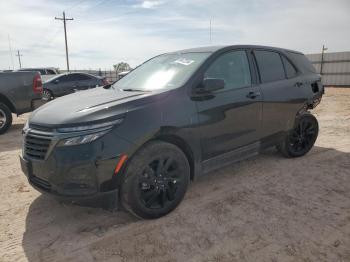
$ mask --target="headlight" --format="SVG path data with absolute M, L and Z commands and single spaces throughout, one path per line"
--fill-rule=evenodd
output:
M 57 131 L 63 133 L 77 132 L 103 128 L 103 129 L 106 128 L 106 129 L 111 128 L 115 125 L 119 124 L 124 120 L 121 118 L 116 120 L 100 123 L 87 125 L 72 127 L 58 128 Z
M 109 130 L 105 130 L 100 132 L 89 134 L 73 137 L 64 139 L 59 142 L 58 146 L 70 146 L 84 144 L 92 142 L 96 140 L 106 134 Z

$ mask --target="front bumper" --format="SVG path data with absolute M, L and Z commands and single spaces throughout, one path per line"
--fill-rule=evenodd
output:
M 81 205 L 87 206 L 98 207 L 102 207 L 107 208 L 116 207 L 118 202 L 118 188 L 113 188 L 113 182 L 111 182 L 111 189 L 107 191 L 102 191 L 96 190 L 89 192 L 80 188 L 86 187 L 86 182 L 82 180 L 80 183 L 76 183 L 74 188 L 67 189 L 61 188 L 56 185 L 52 185 L 49 181 L 41 178 L 33 173 L 33 162 L 27 160 L 20 156 L 20 160 L 21 166 L 23 172 L 27 178 L 30 185 L 34 188 L 41 193 L 45 194 L 49 194 L 60 201 L 74 203 Z
M 29 182 L 34 188 L 43 193 L 49 194 L 63 201 L 75 202 L 79 204 L 88 204 L 90 206 L 108 206 L 117 204 L 119 181 L 120 174 L 115 175 L 114 170 L 120 159 L 120 153 L 125 151 L 131 144 L 115 136 L 113 132 L 110 132 L 102 138 L 88 144 L 73 146 L 54 146 L 44 159 L 35 159 L 26 153 L 26 144 L 24 145 L 23 154 L 20 159 L 22 170 Z

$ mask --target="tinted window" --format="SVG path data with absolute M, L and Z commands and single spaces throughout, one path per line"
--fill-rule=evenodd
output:
M 252 85 L 251 84 L 251 78 L 249 65 L 246 53 L 245 51 L 236 51 L 224 54 L 217 59 L 209 68 L 205 74 L 205 78 L 214 78 L 223 79 L 225 82 L 225 89 L 230 89 L 248 86 Z
M 87 80 L 91 80 L 91 77 L 88 76 L 83 74 L 75 74 L 74 77 L 74 79 L 80 81 Z
M 261 80 L 263 83 L 285 79 L 285 75 L 283 66 L 282 61 L 280 56 L 277 52 L 267 51 L 255 51 L 254 53 L 256 58 L 259 70 Z
M 60 81 L 65 82 L 72 81 L 76 81 L 77 79 L 75 75 L 74 74 L 71 74 L 63 76 L 60 78 Z
M 288 59 L 283 56 L 282 57 L 282 58 L 286 73 L 287 77 L 287 78 L 291 78 L 295 76 L 296 76 L 297 72 L 295 68 L 288 60 Z
M 314 67 L 311 63 L 307 58 L 305 55 L 299 53 L 289 52 L 288 51 L 290 58 L 291 56 L 292 62 L 293 62 L 297 65 L 296 66 L 304 72 L 309 72 L 316 73 L 316 71 Z
M 59 79 L 61 82 L 76 81 L 88 80 L 92 79 L 88 76 L 80 74 L 68 74 L 70 75 L 66 75 L 59 78 Z

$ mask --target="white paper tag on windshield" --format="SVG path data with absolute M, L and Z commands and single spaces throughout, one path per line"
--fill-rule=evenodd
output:
M 178 59 L 172 63 L 176 63 L 181 64 L 187 66 L 193 63 L 194 61 L 195 60 L 191 60 L 184 58 L 180 58 Z

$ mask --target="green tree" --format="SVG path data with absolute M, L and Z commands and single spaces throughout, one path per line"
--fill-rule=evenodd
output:
M 117 73 L 120 73 L 126 71 L 130 71 L 132 69 L 128 63 L 124 62 L 120 62 L 120 63 L 113 65 L 114 69 Z

